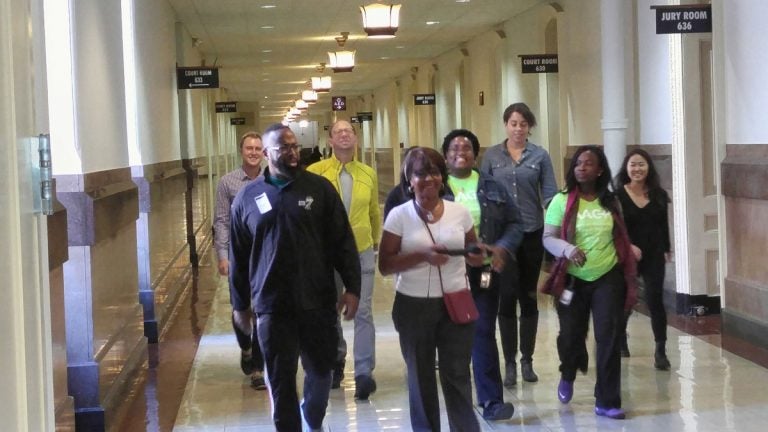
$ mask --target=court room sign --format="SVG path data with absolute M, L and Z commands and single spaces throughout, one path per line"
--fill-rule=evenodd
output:
M 712 33 L 712 16 L 711 5 L 707 4 L 700 4 L 698 5 L 659 5 L 651 6 L 651 9 L 656 11 L 656 34 L 702 33 Z
M 521 61 L 521 67 L 522 73 L 558 73 L 558 54 L 534 54 L 532 55 L 520 55 Z
M 237 102 L 215 102 L 215 112 L 218 113 L 230 113 L 237 112 Z
M 177 67 L 177 89 L 198 89 L 219 88 L 219 81 L 218 68 L 200 67 Z
M 245 117 L 232 117 L 234 118 L 230 118 L 230 125 L 245 125 L 246 119 Z
M 436 98 L 434 93 L 430 94 L 414 94 L 414 105 L 435 105 Z

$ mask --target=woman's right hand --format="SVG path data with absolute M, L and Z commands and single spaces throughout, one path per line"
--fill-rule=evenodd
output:
M 441 245 L 433 245 L 430 249 L 424 252 L 424 257 L 425 261 L 434 266 L 440 266 L 446 264 L 451 256 L 441 253 L 438 251 L 446 248 Z
M 580 249 L 579 248 L 575 248 L 568 259 L 575 265 L 579 267 L 581 267 L 585 264 L 587 257 L 586 259 L 586 254 Z

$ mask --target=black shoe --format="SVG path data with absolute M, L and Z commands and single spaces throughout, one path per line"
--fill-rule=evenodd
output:
M 250 386 L 257 390 L 264 390 L 267 388 L 265 380 L 262 371 L 255 371 L 251 374 L 250 381 Z
M 341 362 L 337 363 L 333 370 L 332 375 L 332 380 L 331 389 L 339 389 L 341 385 L 341 382 L 344 378 L 344 369 L 345 363 Z
M 241 356 L 240 363 L 241 371 L 246 375 L 251 375 L 254 371 L 255 367 L 252 355 L 250 350 L 246 351 L 241 351 Z
M 534 371 L 532 366 L 532 362 L 527 362 L 521 361 L 521 374 L 524 381 L 529 382 L 538 382 L 538 376 Z
M 508 402 L 495 401 L 487 404 L 483 409 L 483 418 L 490 421 L 506 420 L 512 417 L 514 413 L 514 406 Z
M 621 357 L 624 358 L 629 358 L 630 356 L 630 352 L 628 346 L 628 341 L 627 336 L 625 333 L 624 335 L 621 339 L 620 352 Z
M 371 394 L 375 392 L 377 388 L 376 382 L 372 376 L 366 375 L 355 376 L 355 382 L 356 390 L 354 394 L 354 398 L 358 400 L 367 400 Z
M 517 376 L 516 363 L 512 362 L 506 364 L 505 369 L 505 378 L 503 382 L 504 387 L 509 388 L 516 386 L 517 380 Z
M 588 354 L 585 350 L 581 356 L 577 367 L 579 371 L 581 371 L 585 376 L 588 372 L 588 364 L 589 358 Z
M 665 371 L 670 369 L 671 365 L 666 355 L 665 348 L 665 343 L 661 342 L 656 344 L 656 349 L 654 357 L 654 365 L 655 369 L 659 370 L 663 370 Z

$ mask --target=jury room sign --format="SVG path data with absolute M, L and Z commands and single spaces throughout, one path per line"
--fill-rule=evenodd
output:
M 651 9 L 656 11 L 656 34 L 698 33 L 710 33 L 712 30 L 712 14 L 711 5 L 707 4 L 699 4 L 695 5 L 671 5 L 673 6 L 661 5 L 651 6 Z

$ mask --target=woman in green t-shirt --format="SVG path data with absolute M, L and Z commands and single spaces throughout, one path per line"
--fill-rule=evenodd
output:
M 599 146 L 581 146 L 575 153 L 566 176 L 566 188 L 552 199 L 546 213 L 543 240 L 545 248 L 556 257 L 568 260 L 566 289 L 559 296 L 557 305 L 560 327 L 557 343 L 560 360 L 561 379 L 558 388 L 558 398 L 563 404 L 571 401 L 577 368 L 586 369 L 586 356 L 585 339 L 587 334 L 590 311 L 592 315 L 596 347 L 597 381 L 595 387 L 595 414 L 621 420 L 626 416 L 621 407 L 620 388 L 621 368 L 619 341 L 625 308 L 630 308 L 636 300 L 635 263 L 616 199 L 609 189 L 611 174 L 605 155 Z

